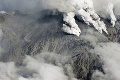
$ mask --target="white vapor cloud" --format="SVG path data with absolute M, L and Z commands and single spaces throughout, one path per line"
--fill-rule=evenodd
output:
M 68 75 L 65 75 L 64 69 L 61 64 L 62 64 L 62 61 L 66 61 L 64 59 L 64 56 L 61 56 L 54 53 L 50 53 L 46 52 L 48 53 L 42 53 L 33 57 L 27 56 L 25 56 L 27 57 L 23 60 L 22 65 L 16 66 L 16 63 L 14 62 L 8 62 L 6 63 L 0 62 L 0 80 L 68 80 L 70 79 Z M 71 77 L 71 80 L 77 80 L 73 77 L 75 76 Z M 56 65 L 52 63 L 52 62 L 56 62 Z M 63 57 L 63 59 L 59 59 L 61 58 Z M 67 57 L 65 58 L 66 60 L 67 58 Z M 71 74 L 73 73 L 68 73 Z
M 116 43 L 102 43 L 98 45 L 95 49 L 96 50 L 94 50 L 96 54 L 100 55 L 104 63 L 104 66 L 103 67 L 106 73 L 106 75 L 104 76 L 106 76 L 108 80 L 120 80 L 120 44 Z
M 102 11 L 103 12 L 104 11 L 105 12 L 109 3 L 112 3 L 115 7 L 115 8 L 119 6 L 120 9 L 120 6 L 116 4 L 119 4 L 120 2 L 120 0 L 93 0 L 96 12 L 97 11 L 98 12 Z M 117 13 L 116 12 L 116 14 L 117 14 Z

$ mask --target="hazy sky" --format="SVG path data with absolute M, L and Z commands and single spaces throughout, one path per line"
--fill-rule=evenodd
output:
M 66 1 L 56 0 L 0 0 L 0 10 L 6 10 L 10 11 L 15 10 L 19 10 L 25 12 L 32 12 L 30 13 L 34 12 L 38 12 L 42 10 L 41 9 L 47 8 L 51 8 L 50 4 L 51 5 L 52 3 L 52 7 L 59 8 L 61 5 L 62 9 L 64 4 L 64 9 L 66 4 L 67 7 L 68 5 L 67 10 L 69 6 L 70 9 L 70 7 L 69 2 L 72 0 L 66 0 L 68 1 L 64 0 Z M 103 10 L 105 9 L 108 3 L 112 2 L 115 6 L 117 10 L 116 9 L 117 14 L 119 12 L 118 8 L 119 6 L 120 0 L 96 0 L 98 1 L 94 0 L 93 0 L 95 7 L 96 11 Z

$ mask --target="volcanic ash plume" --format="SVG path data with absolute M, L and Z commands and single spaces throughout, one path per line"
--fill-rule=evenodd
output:
M 108 6 L 107 12 L 108 11 L 111 22 L 111 23 L 114 28 L 115 24 L 116 20 L 117 20 L 113 11 L 114 5 L 111 3 L 109 3 Z
M 74 16 L 77 15 L 78 17 L 82 17 L 81 18 L 87 25 L 91 25 L 92 26 L 101 33 L 103 33 L 103 31 L 107 33 L 108 35 L 107 29 L 106 31 L 106 27 L 103 21 L 100 20 L 100 18 L 96 13 L 94 9 L 93 2 L 90 0 L 84 0 L 78 1 L 80 0 L 74 0 L 72 4 L 70 5 L 74 7 L 74 10 L 71 12 L 67 12 L 69 13 L 63 12 L 67 15 L 64 15 L 64 19 L 63 19 L 66 23 L 67 24 L 63 24 L 63 31 L 69 33 L 69 34 L 73 34 L 79 36 L 81 32 L 81 31 L 75 21 Z M 115 19 L 113 11 L 112 10 L 114 9 L 110 9 L 110 11 L 109 10 L 111 18 L 111 22 L 113 25 L 114 27 L 115 23 Z M 111 8 L 113 6 L 109 7 Z M 71 1 L 72 3 L 72 0 Z
M 75 14 L 74 12 L 69 12 L 71 13 L 64 14 L 64 19 L 63 20 L 65 21 L 65 25 L 64 23 L 63 26 L 62 30 L 65 32 L 69 33 L 70 34 L 74 34 L 78 36 L 80 35 L 81 31 L 76 23 L 74 18 Z

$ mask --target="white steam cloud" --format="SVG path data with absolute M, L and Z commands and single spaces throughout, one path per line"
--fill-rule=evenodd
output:
M 114 12 L 117 16 L 118 15 L 120 14 L 119 10 L 120 6 L 120 0 L 93 0 L 94 4 L 94 7 L 98 15 L 99 14 L 101 13 L 101 12 L 105 14 L 106 13 L 108 12 L 106 11 L 108 7 L 108 4 L 111 3 L 114 5 Z M 102 15 L 103 14 L 101 14 L 101 15 Z
M 108 80 L 120 80 L 120 44 L 116 43 L 102 43 L 98 45 L 95 49 L 95 53 L 101 56 L 102 59 L 104 63 L 104 66 L 103 67 L 106 73 L 105 75 L 107 79 Z
M 36 57 L 34 57 L 26 56 L 26 57 L 23 62 L 21 66 L 16 66 L 14 62 L 10 62 L 6 63 L 0 62 L 0 80 L 68 80 L 70 79 L 69 76 L 65 75 L 64 69 L 63 69 L 62 65 L 59 64 L 63 64 L 59 62 L 65 59 L 63 58 L 64 59 L 59 59 L 66 56 L 62 56 L 52 53 L 41 53 L 40 55 L 36 55 Z M 52 62 L 54 61 L 56 62 L 58 63 L 60 63 L 56 65 L 51 63 Z M 71 80 L 77 80 L 73 77 L 75 76 L 71 77 Z M 49 60 L 51 62 L 48 62 Z M 71 72 L 70 74 L 72 74 Z M 67 60 L 67 57 L 66 58 Z M 47 60 L 48 58 L 48 61 Z
M 81 31 L 75 21 L 74 17 L 75 15 L 80 16 L 83 21 L 88 25 L 91 25 L 92 26 L 101 33 L 103 33 L 103 31 L 107 33 L 108 34 L 107 30 L 105 29 L 107 29 L 105 23 L 103 21 L 102 22 L 100 18 L 94 9 L 94 1 L 90 0 L 68 0 L 62 1 L 58 0 L 50 1 L 52 0 L 47 0 L 46 3 L 49 6 L 54 9 L 60 10 L 59 11 L 64 13 L 65 15 L 64 14 L 64 18 L 63 20 L 67 23 L 63 24 L 63 26 L 62 30 L 67 33 L 72 34 L 79 36 L 81 32 Z M 114 4 L 113 3 L 109 3 L 108 1 L 107 5 L 109 5 L 105 7 L 107 7 L 106 13 L 108 16 L 108 17 L 111 21 L 111 23 L 113 27 L 115 26 L 116 18 L 113 10 L 114 6 Z

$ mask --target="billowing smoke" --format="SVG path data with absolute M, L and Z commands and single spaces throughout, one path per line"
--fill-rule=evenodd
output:
M 64 32 L 71 34 L 73 34 L 79 36 L 81 32 L 81 31 L 78 26 L 75 22 L 74 16 L 76 15 L 80 17 L 81 17 L 81 18 L 87 25 L 91 25 L 92 26 L 101 33 L 103 33 L 103 31 L 107 33 L 108 34 L 106 26 L 104 22 L 102 21 L 101 20 L 99 15 L 98 17 L 98 15 L 94 9 L 94 1 L 90 0 L 76 0 L 72 1 L 72 0 L 61 1 L 57 0 L 51 1 L 52 0 L 47 0 L 46 3 L 46 4 L 54 9 L 60 10 L 59 11 L 64 13 L 64 18 L 63 20 L 67 23 L 63 24 L 63 28 L 62 28 Z M 106 9 L 105 8 L 106 12 L 102 15 L 106 15 L 105 17 L 110 19 L 111 22 L 110 22 L 114 28 L 116 22 L 116 18 L 113 10 L 114 6 L 115 3 L 108 2 L 106 5 L 103 5 Z M 54 2 L 54 4 L 51 3 Z M 65 3 L 66 3 L 65 5 L 64 3 Z M 63 7 L 63 3 L 64 5 Z M 101 3 L 100 5 L 102 5 Z M 99 12 L 98 10 L 97 12 Z

